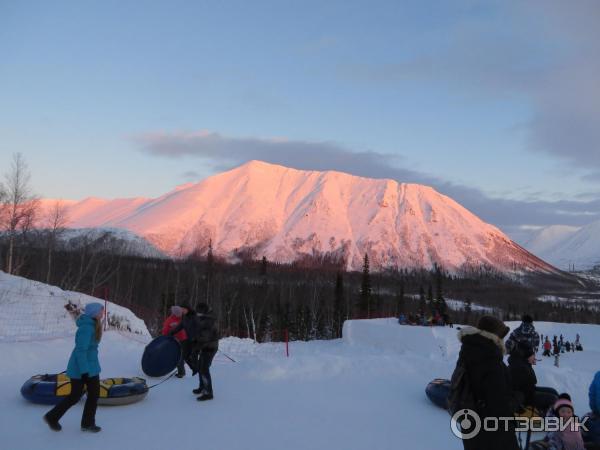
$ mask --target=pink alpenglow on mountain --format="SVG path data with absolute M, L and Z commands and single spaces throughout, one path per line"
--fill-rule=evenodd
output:
M 436 264 L 450 271 L 486 266 L 507 272 L 535 271 L 552 272 L 556 270 L 513 242 L 497 228 L 484 222 L 452 199 L 427 186 L 401 183 L 387 179 L 370 179 L 333 171 L 304 171 L 252 160 L 237 168 L 208 178 L 196 184 L 188 183 L 156 199 L 139 198 L 111 200 L 91 198 L 78 202 L 68 202 L 71 228 L 106 227 L 127 229 L 145 238 L 162 251 L 173 256 L 185 256 L 195 251 L 206 252 L 211 240 L 215 254 L 233 261 L 243 255 L 257 259 L 266 256 L 269 261 L 289 262 L 309 256 L 343 258 L 348 269 L 360 269 L 366 252 L 374 269 L 389 267 L 430 269 Z

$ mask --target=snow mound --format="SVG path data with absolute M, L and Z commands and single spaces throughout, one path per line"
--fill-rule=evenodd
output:
M 75 311 L 83 309 L 87 303 L 98 302 L 105 304 L 104 300 L 76 292 L 64 291 L 59 288 L 5 273 L 0 270 L 0 341 L 13 341 L 36 340 L 63 337 L 72 335 L 76 332 L 75 317 L 67 308 Z M 144 322 L 127 309 L 111 302 L 106 302 L 107 319 L 112 328 L 124 332 L 132 333 L 146 339 L 150 338 L 150 334 Z
M 403 354 L 414 353 L 434 359 L 442 358 L 447 359 L 456 358 L 460 345 L 456 335 L 456 328 L 434 326 L 436 327 L 399 325 L 397 319 L 372 319 L 370 320 L 351 320 L 344 323 L 342 333 L 344 342 L 349 345 L 356 346 L 367 346 L 375 349 L 379 352 L 393 352 Z

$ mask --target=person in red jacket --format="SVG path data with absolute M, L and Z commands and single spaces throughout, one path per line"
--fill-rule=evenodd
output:
M 543 356 L 551 356 L 550 353 L 551 348 L 552 350 L 552 345 L 550 342 L 548 337 L 546 336 L 543 346 L 544 349 Z
M 187 313 L 187 309 L 176 305 L 171 307 L 171 315 L 165 319 L 163 324 L 162 335 L 169 335 L 172 330 L 180 324 L 183 314 Z M 177 332 L 174 336 L 181 345 L 182 352 L 182 356 L 177 366 L 177 377 L 181 378 L 185 376 L 184 356 L 189 352 L 189 345 L 185 329 Z

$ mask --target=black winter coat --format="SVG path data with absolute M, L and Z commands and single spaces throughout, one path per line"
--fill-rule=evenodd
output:
M 516 349 L 509 357 L 508 361 L 513 390 L 519 394 L 522 406 L 530 406 L 534 405 L 535 389 L 537 383 L 537 379 L 533 368 L 525 356 L 524 356 Z
M 214 317 L 208 314 L 199 314 L 196 316 L 197 334 L 195 338 L 196 344 L 200 350 L 209 351 L 218 350 L 219 335 L 216 326 L 216 321 Z
M 205 314 L 198 314 L 194 311 L 184 315 L 180 324 L 171 331 L 169 335 L 174 335 L 183 329 L 186 333 L 191 346 L 196 350 L 214 351 L 218 350 L 219 335 L 216 326 L 216 321 L 211 315 Z
M 196 315 L 195 311 L 191 311 L 184 315 L 183 316 L 181 322 L 174 328 L 168 333 L 173 336 L 182 330 L 185 330 L 188 340 L 192 341 L 197 336 L 198 332 L 197 326 Z
M 480 405 L 475 408 L 483 423 L 484 417 L 513 417 L 516 406 L 512 388 L 509 371 L 503 361 L 504 345 L 501 339 L 491 333 L 471 327 L 465 327 L 459 333 L 459 338 L 462 343 L 458 363 L 465 366 L 474 395 Z M 519 450 L 515 432 L 502 430 L 504 429 L 501 421 L 502 431 L 488 432 L 481 431 L 476 437 L 463 441 L 464 450 Z

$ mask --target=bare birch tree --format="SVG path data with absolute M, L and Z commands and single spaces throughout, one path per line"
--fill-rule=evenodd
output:
M 5 174 L 4 194 L 4 198 L 0 205 L 1 210 L 0 213 L 1 227 L 5 234 L 8 241 L 8 252 L 6 264 L 6 273 L 13 273 L 14 269 L 15 247 L 17 232 L 21 231 L 26 232 L 31 228 L 38 208 L 38 200 L 32 195 L 30 185 L 30 173 L 26 161 L 21 153 L 17 153 L 13 155 L 11 167 L 9 172 Z
M 46 213 L 44 228 L 46 228 L 48 234 L 47 245 L 47 264 L 46 283 L 50 284 L 52 269 L 52 258 L 56 245 L 57 241 L 64 232 L 68 221 L 67 208 L 64 202 L 58 200 L 52 204 Z

